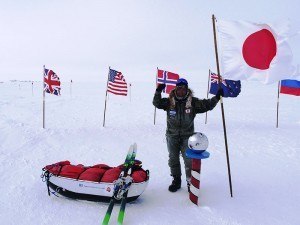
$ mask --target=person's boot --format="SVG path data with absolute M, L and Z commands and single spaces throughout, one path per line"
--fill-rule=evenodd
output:
M 179 176 L 174 176 L 173 179 L 172 183 L 169 187 L 169 191 L 171 192 L 175 192 L 179 189 L 181 188 L 181 177 Z

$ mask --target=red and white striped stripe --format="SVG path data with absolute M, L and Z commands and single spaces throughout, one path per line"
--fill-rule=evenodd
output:
M 127 96 L 127 84 L 123 75 L 120 72 L 115 78 L 114 82 L 109 81 L 108 84 L 107 91 L 114 94 L 119 95 Z
M 189 197 L 192 202 L 197 205 L 198 205 L 198 200 L 200 193 L 200 179 L 201 163 L 201 159 L 192 159 L 192 172 L 191 170 L 192 175 L 191 179 L 190 192 Z

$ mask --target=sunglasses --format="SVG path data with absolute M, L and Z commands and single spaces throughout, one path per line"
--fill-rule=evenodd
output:
M 176 89 L 178 90 L 182 90 L 183 89 L 187 90 L 187 87 L 183 85 L 181 86 L 177 86 Z

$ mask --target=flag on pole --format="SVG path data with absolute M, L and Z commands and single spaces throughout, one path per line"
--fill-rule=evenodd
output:
M 287 41 L 288 39 L 289 24 L 285 23 L 273 25 L 269 24 L 259 24 L 242 21 L 228 21 L 218 20 L 217 25 L 219 36 L 222 74 L 224 78 L 235 80 L 258 80 L 265 84 L 273 83 L 280 80 L 290 78 L 296 71 L 294 66 L 292 66 L 292 51 Z M 289 73 L 291 76 L 287 76 Z
M 167 94 L 168 94 L 176 87 L 176 83 L 179 78 L 179 75 L 174 73 L 158 69 L 157 78 L 157 84 L 166 84 L 166 88 L 162 91 Z
M 293 95 L 298 96 L 300 96 L 300 81 L 294 80 L 282 80 L 281 83 L 280 89 L 280 93 L 285 94 Z
M 127 84 L 124 77 L 122 73 L 115 70 L 110 69 L 109 72 L 109 77 L 107 91 L 116 95 L 120 95 L 127 96 Z
M 241 91 L 241 82 L 232 80 L 224 79 L 221 76 L 220 78 L 222 83 L 221 86 L 224 92 L 224 96 L 222 97 L 237 97 Z M 209 93 L 215 95 L 216 95 L 219 88 L 219 80 L 218 75 L 212 72 L 210 72 L 210 89 Z
M 45 92 L 56 95 L 60 95 L 61 86 L 60 85 L 61 83 L 59 78 L 57 74 L 56 74 L 51 70 L 44 68 L 44 88 Z

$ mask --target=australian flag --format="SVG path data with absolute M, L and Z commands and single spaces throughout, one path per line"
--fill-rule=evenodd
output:
M 61 83 L 59 77 L 51 70 L 44 68 L 44 88 L 45 92 L 56 95 L 60 95 L 60 91 L 61 89 L 60 85 Z
M 241 82 L 232 80 L 222 79 L 222 77 L 220 77 L 222 83 L 221 86 L 224 92 L 224 96 L 222 97 L 237 97 L 241 91 Z M 217 74 L 210 72 L 210 89 L 209 93 L 215 95 L 216 95 L 219 88 L 219 79 Z

